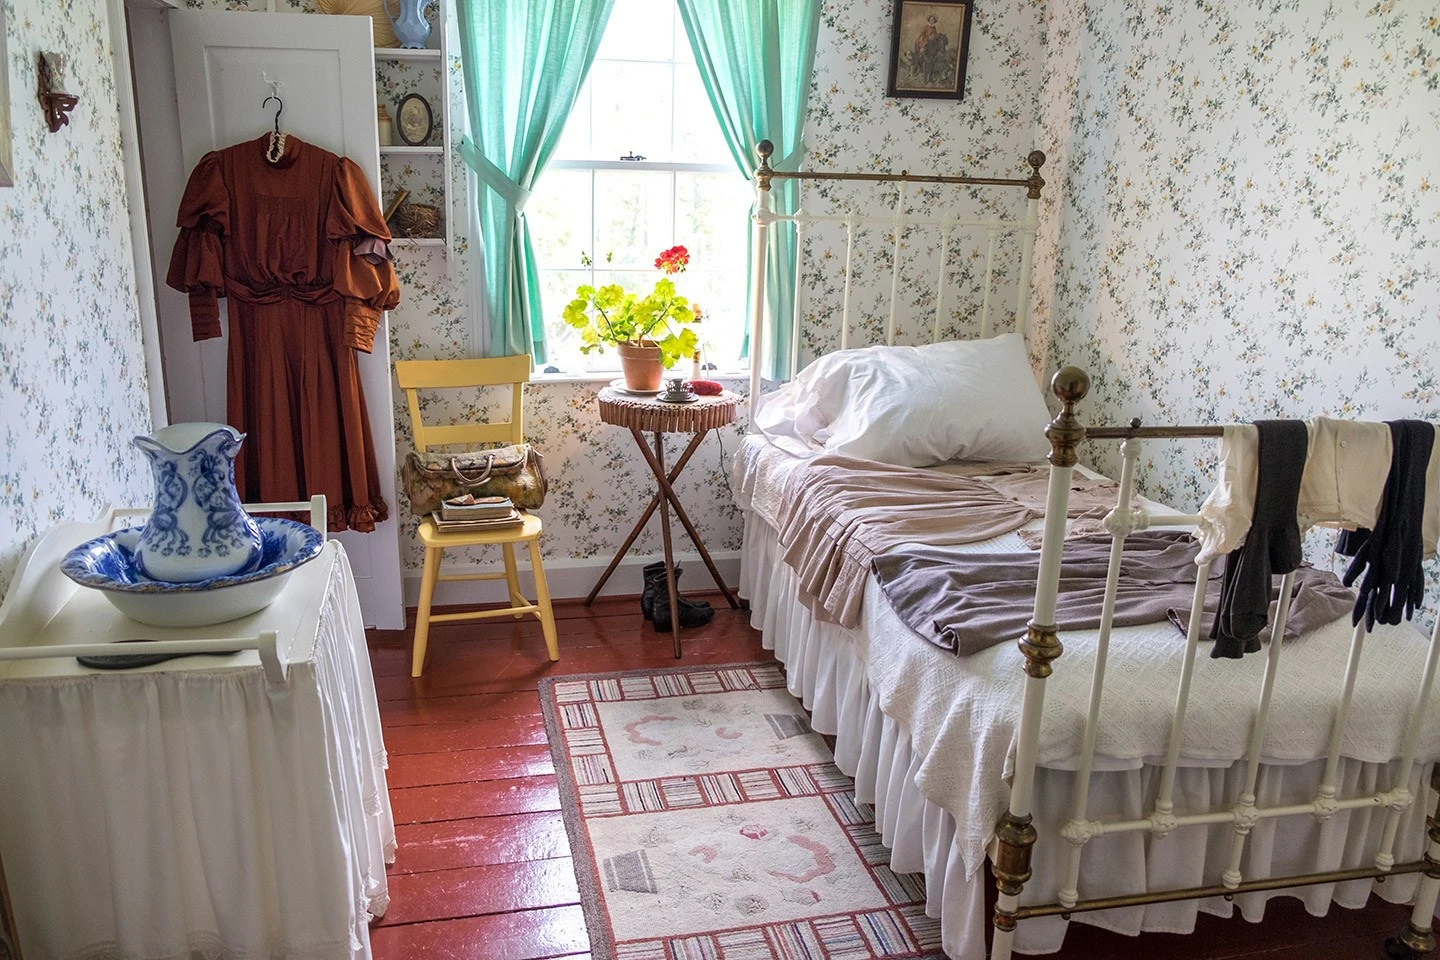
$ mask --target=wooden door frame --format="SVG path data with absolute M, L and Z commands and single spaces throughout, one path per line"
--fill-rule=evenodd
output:
M 143 343 L 152 426 L 157 429 L 168 424 L 169 420 L 158 315 L 156 304 L 143 171 L 140 149 L 138 118 L 126 12 L 128 7 L 165 9 L 179 6 L 174 0 L 107 0 L 107 7 L 118 108 L 127 202 L 129 211 L 138 313 Z

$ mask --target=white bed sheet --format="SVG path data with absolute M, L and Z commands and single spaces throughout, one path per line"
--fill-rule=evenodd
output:
M 957 658 L 925 642 L 898 618 L 874 580 L 867 589 L 863 621 L 854 630 L 816 621 L 796 598 L 794 574 L 779 558 L 775 518 L 783 480 L 802 460 L 752 436 L 742 447 L 736 463 L 736 496 L 747 515 L 740 587 L 752 604 L 752 621 L 787 667 L 792 691 L 814 711 L 817 729 L 837 736 L 837 757 L 865 799 L 873 799 L 900 869 L 925 870 L 933 914 L 941 917 L 947 951 L 955 958 L 983 957 L 984 848 L 1005 805 L 1022 675 L 1017 647 L 1008 643 L 968 658 Z M 1098 769 L 1105 771 L 1092 785 L 1092 816 L 1140 816 L 1163 755 L 1183 641 L 1169 624 L 1114 631 Z M 1314 797 L 1349 635 L 1344 622 L 1287 645 L 1275 696 L 1260 802 L 1300 802 Z M 1233 795 L 1264 661 L 1256 656 L 1242 661 L 1205 661 L 1197 667 L 1177 792 L 1178 811 L 1208 806 Z M 1378 631 L 1370 638 L 1343 751 L 1344 794 L 1390 785 L 1405 721 L 1394 683 L 1413 684 L 1424 652 L 1423 638 L 1411 626 Z M 1056 883 L 1053 832 L 1073 791 L 1073 770 L 1086 712 L 1095 632 L 1067 632 L 1066 649 L 1048 686 L 1036 814 L 1042 837 L 1026 901 L 1053 900 Z M 1228 848 L 1230 830 L 1190 828 L 1149 844 L 1141 835 L 1107 837 L 1086 847 L 1082 897 L 1191 884 L 1212 878 Z M 1381 820 L 1364 811 L 1349 838 L 1341 817 L 1322 827 L 1306 817 L 1262 824 L 1250 841 L 1246 876 L 1282 874 L 1361 863 Z M 1085 921 L 1129 933 L 1151 930 L 1188 932 L 1198 909 L 1228 915 L 1228 902 L 1181 903 L 1088 915 Z M 1028 953 L 1059 949 L 1065 923 L 1056 919 L 1021 923 L 1019 947 Z M 1334 888 L 1310 888 L 1300 893 L 1313 913 L 1323 912 L 1331 899 L 1353 907 L 1364 902 L 1371 885 L 1363 881 Z M 1429 797 L 1422 778 L 1440 749 L 1440 718 L 1431 716 L 1409 784 L 1417 797 Z M 1417 803 L 1405 814 L 1398 856 L 1419 856 L 1425 805 Z M 1396 878 L 1378 889 L 1392 900 L 1412 895 L 1414 878 Z M 969 549 L 1025 549 L 1013 534 Z M 1246 915 L 1258 920 L 1266 895 L 1240 898 Z

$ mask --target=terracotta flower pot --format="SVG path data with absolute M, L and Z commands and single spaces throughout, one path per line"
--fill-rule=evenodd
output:
M 617 351 L 621 361 L 623 374 L 626 385 L 629 389 L 637 391 L 655 391 L 659 390 L 664 370 L 660 348 L 649 341 L 642 341 L 638 344 L 626 343 L 617 344 Z

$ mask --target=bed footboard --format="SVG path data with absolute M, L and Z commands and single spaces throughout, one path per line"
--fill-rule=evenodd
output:
M 1011 958 L 1017 924 L 1028 918 L 1083 912 L 1416 873 L 1421 874 L 1409 929 L 1385 943 L 1392 958 L 1411 958 L 1434 951 L 1433 917 L 1440 890 L 1440 806 L 1428 821 L 1427 845 L 1421 860 L 1395 862 L 1396 837 L 1402 814 L 1418 800 L 1408 788 L 1440 658 L 1440 622 L 1432 632 L 1418 685 L 1395 695 L 1413 698 L 1394 781 L 1380 791 L 1354 796 L 1339 796 L 1337 780 L 1341 749 L 1367 633 L 1363 622 L 1353 630 L 1343 681 L 1336 695 L 1324 776 L 1317 794 L 1308 802 L 1279 806 L 1257 806 L 1256 790 L 1274 686 L 1282 665 L 1283 633 L 1294 574 L 1283 581 L 1244 760 L 1247 779 L 1232 805 L 1207 811 L 1175 813 L 1173 792 L 1201 629 L 1209 564 L 1198 569 L 1182 667 L 1177 682 L 1165 763 L 1153 807 L 1145 817 L 1117 822 L 1087 818 L 1087 800 L 1095 753 L 1120 568 L 1128 533 L 1158 523 L 1194 522 L 1195 517 L 1159 516 L 1132 506 L 1136 469 L 1143 440 L 1220 437 L 1221 427 L 1140 426 L 1085 428 L 1074 410 L 1090 389 L 1087 374 L 1070 366 L 1055 373 L 1051 387 L 1063 406 L 1046 431 L 1051 444 L 1049 493 L 1033 616 L 1020 644 L 1025 675 L 1010 803 L 997 827 L 992 869 L 999 894 L 993 916 L 995 960 Z M 1122 464 L 1117 505 L 1104 521 L 1113 538 L 1074 798 L 1059 834 L 1066 842 L 1062 880 L 1054 902 L 1020 905 L 1021 896 L 1031 876 L 1031 854 L 1038 837 L 1031 813 L 1046 682 L 1064 651 L 1055 623 L 1070 483 L 1079 445 L 1087 440 L 1122 440 Z M 1228 863 L 1217 884 L 1088 899 L 1080 895 L 1080 865 L 1086 843 L 1102 835 L 1137 831 L 1161 838 L 1183 826 L 1232 824 L 1233 836 Z M 1324 822 L 1344 810 L 1386 809 L 1381 838 L 1370 865 L 1280 877 L 1245 877 L 1242 870 L 1247 840 L 1255 826 L 1267 818 L 1310 816 Z M 1439 766 L 1431 786 L 1440 791 Z

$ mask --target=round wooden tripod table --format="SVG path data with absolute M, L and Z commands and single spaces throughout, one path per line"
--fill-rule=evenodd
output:
M 656 479 L 657 490 L 646 509 L 586 599 L 586 605 L 592 603 L 658 507 L 660 516 L 675 658 L 681 658 L 680 627 L 670 524 L 670 507 L 674 511 L 721 592 L 732 609 L 739 609 L 739 603 L 733 591 L 727 586 L 674 490 L 673 484 L 710 431 L 730 424 L 735 418 L 742 399 L 728 390 L 714 396 L 703 396 L 691 403 L 671 403 L 656 398 L 634 396 L 606 387 L 599 392 L 598 404 L 601 421 L 628 428 Z M 662 436 L 669 432 L 694 434 L 692 439 L 673 467 L 666 471 Z M 653 433 L 653 452 L 645 437 L 644 433 Z

